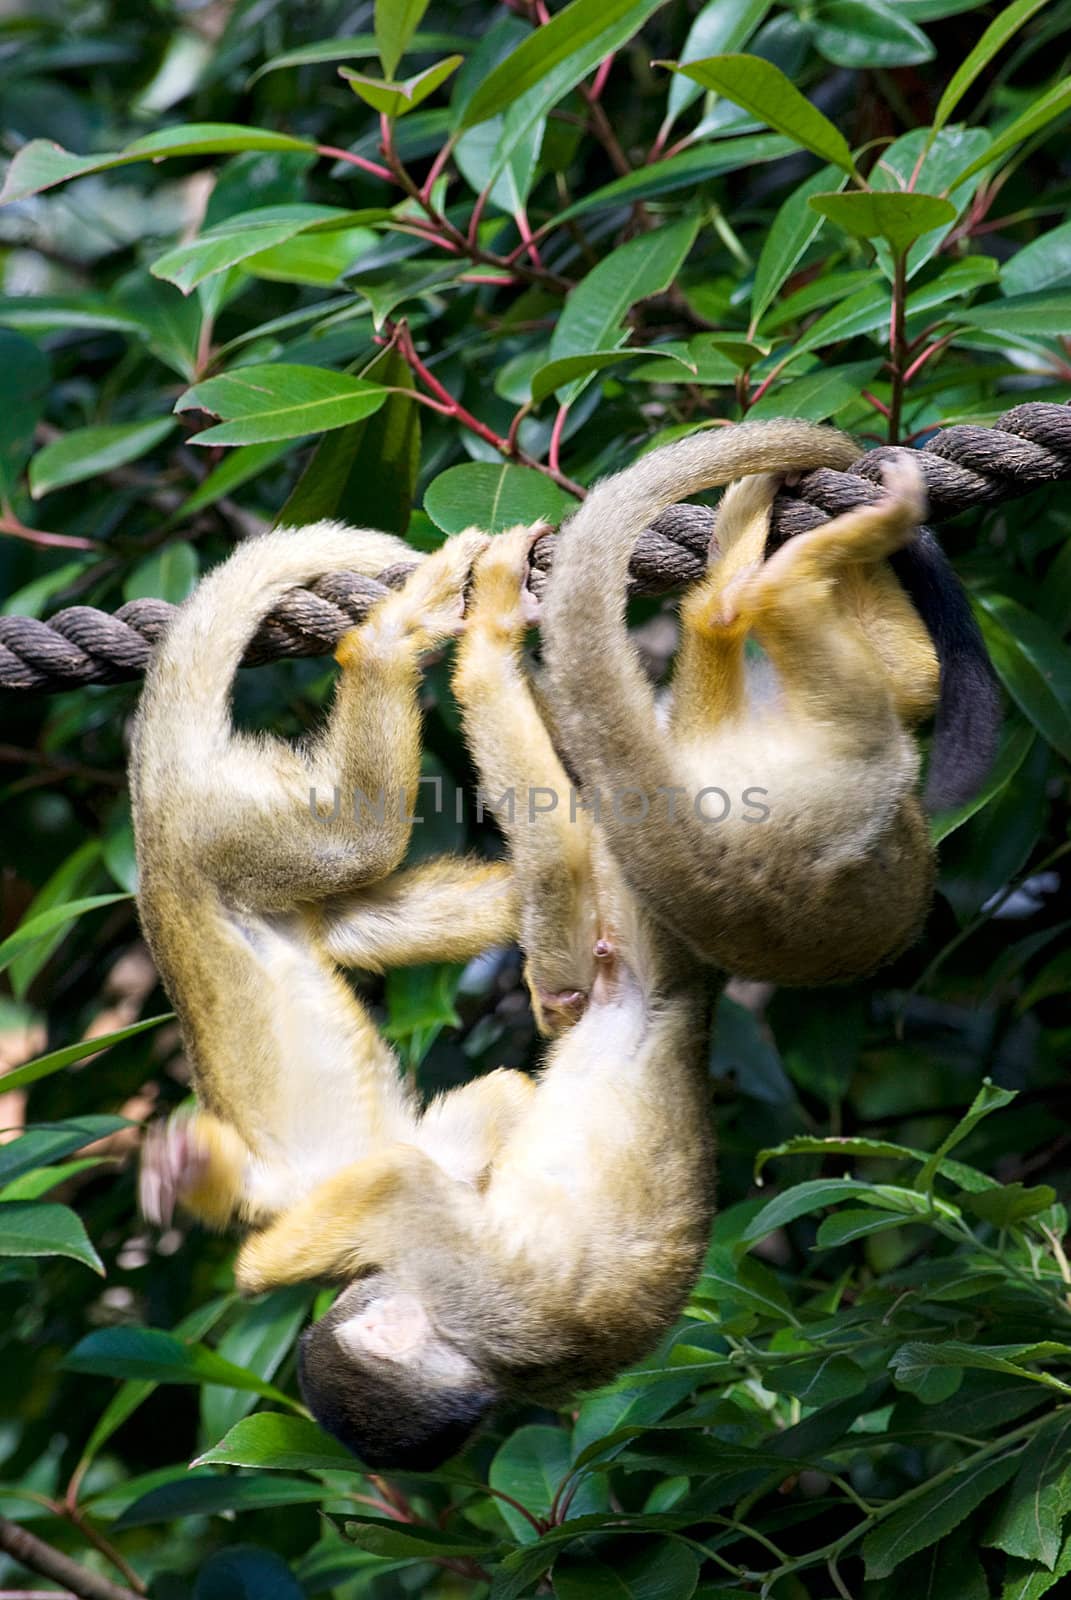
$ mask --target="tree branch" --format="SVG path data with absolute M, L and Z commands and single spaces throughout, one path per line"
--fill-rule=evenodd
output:
M 27 1569 L 61 1584 L 81 1600 L 137 1600 L 135 1592 L 87 1569 L 18 1524 L 0 1516 L 0 1548 Z

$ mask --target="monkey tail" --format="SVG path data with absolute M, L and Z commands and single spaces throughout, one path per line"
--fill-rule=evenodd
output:
M 992 764 L 997 746 L 1002 715 L 999 688 L 981 633 L 960 580 L 931 531 L 923 527 L 917 539 L 892 555 L 890 563 L 932 638 L 940 669 L 938 706 L 923 804 L 929 814 L 963 805 L 978 792 Z
M 332 571 L 354 571 L 371 577 L 390 566 L 418 559 L 415 552 L 398 537 L 376 531 L 352 529 L 336 522 L 322 522 L 296 529 L 281 529 L 251 538 L 238 546 L 228 559 L 207 575 L 177 612 L 149 667 L 139 716 L 166 719 L 168 726 L 196 735 L 209 744 L 229 736 L 231 687 L 235 672 L 259 623 L 288 590 L 307 584 Z
M 657 727 L 653 695 L 628 639 L 626 609 L 629 560 L 640 534 L 667 506 L 701 491 L 757 472 L 803 470 L 819 466 L 843 470 L 858 458 L 858 446 L 836 430 L 803 421 L 784 419 L 702 431 L 648 453 L 628 469 L 598 483 L 558 536 L 553 568 L 544 599 L 542 627 L 548 699 L 567 761 L 586 785 L 673 785 L 673 769 L 667 742 Z M 638 847 L 654 830 L 635 829 L 634 838 Z

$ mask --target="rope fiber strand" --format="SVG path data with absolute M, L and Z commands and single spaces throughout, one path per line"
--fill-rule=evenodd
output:
M 916 455 L 926 484 L 931 521 L 942 522 L 966 510 L 1018 497 L 1044 484 L 1071 479 L 1071 407 L 1034 401 L 1009 409 L 993 426 L 955 425 L 935 434 Z M 165 632 L 175 607 L 159 599 L 132 600 L 112 614 L 84 606 L 67 607 L 45 621 L 21 616 L 0 616 L 0 689 L 52 692 L 88 684 L 115 683 L 136 678 L 145 670 L 153 645 Z M 255 637 L 243 665 L 256 665 L 287 657 L 307 657 L 330 653 L 343 633 L 360 621 L 385 590 L 401 582 L 410 568 L 398 566 L 373 579 L 352 574 L 332 573 L 309 589 L 292 591 L 265 621 Z M 704 569 L 714 512 L 705 506 L 681 505 L 663 513 L 638 542 L 631 568 L 633 592 L 658 596 L 697 580 Z M 855 506 L 874 502 L 881 494 L 881 465 L 894 452 L 881 446 L 865 454 L 849 473 L 813 470 L 778 496 L 773 513 L 770 548 Z M 935 538 L 925 530 L 919 540 L 893 558 L 893 566 L 927 622 L 926 597 L 932 569 L 945 561 Z M 534 588 L 553 562 L 553 538 L 541 541 L 533 553 Z

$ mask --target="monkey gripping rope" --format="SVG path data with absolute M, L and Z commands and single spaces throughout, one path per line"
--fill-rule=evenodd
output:
M 916 455 L 925 481 L 931 521 L 940 522 L 968 509 L 1018 497 L 1045 483 L 1071 479 L 1071 407 L 1031 401 L 1005 412 L 992 427 L 961 425 L 938 431 Z M 112 615 L 87 606 L 70 606 L 45 621 L 19 616 L 0 616 L 0 689 L 54 691 L 95 683 L 114 683 L 135 678 L 145 670 L 153 643 L 165 632 L 175 607 L 158 599 L 131 600 Z M 265 620 L 246 654 L 245 665 L 330 653 L 343 633 L 360 621 L 384 590 L 401 582 L 410 568 L 396 565 L 374 579 L 353 574 L 330 574 L 311 588 L 290 592 Z M 631 566 L 633 591 L 649 595 L 661 594 L 695 581 L 704 569 L 714 513 L 707 506 L 681 505 L 664 512 L 639 540 Z M 894 452 L 881 446 L 863 455 L 850 472 L 812 470 L 778 496 L 773 511 L 771 542 L 775 545 L 836 515 L 881 497 L 881 465 Z M 545 539 L 533 551 L 534 587 L 553 563 L 553 539 Z

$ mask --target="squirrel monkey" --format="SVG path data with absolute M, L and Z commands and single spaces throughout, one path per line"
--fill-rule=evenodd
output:
M 653 451 L 597 487 L 561 531 L 543 605 L 545 691 L 562 751 L 600 814 L 602 832 L 623 873 L 650 911 L 703 961 L 740 976 L 788 984 L 820 984 L 863 976 L 907 947 L 921 927 L 932 891 L 933 853 L 917 788 L 920 758 L 911 729 L 938 701 L 939 663 L 930 635 L 884 559 L 914 538 L 925 509 L 921 476 L 907 451 L 885 467 L 885 496 L 790 540 L 764 560 L 772 501 L 785 471 L 820 466 L 844 468 L 858 456 L 854 443 L 832 429 L 786 420 L 706 431 Z M 628 640 L 625 605 L 628 561 L 638 533 L 672 501 L 750 473 L 726 492 L 715 523 L 708 571 L 681 605 L 682 638 L 665 719 Z M 763 648 L 763 663 L 745 659 L 749 636 Z
M 142 1159 L 142 1207 L 149 1220 L 166 1221 L 177 1201 L 214 1227 L 236 1218 L 252 1227 L 235 1264 L 244 1293 L 316 1278 L 345 1285 L 330 1311 L 302 1336 L 298 1380 L 313 1415 L 369 1465 L 429 1470 L 457 1451 L 498 1398 L 556 1400 L 609 1377 L 650 1348 L 679 1311 L 703 1258 L 712 1204 L 704 1071 L 708 1002 L 690 959 L 665 961 L 669 938 L 652 939 L 614 868 L 563 851 L 558 817 L 509 827 L 515 865 L 442 861 L 399 872 L 419 764 L 418 667 L 420 651 L 460 628 L 462 586 L 486 539 L 470 532 L 449 540 L 340 643 L 341 676 L 325 731 L 305 750 L 235 732 L 228 713 L 229 683 L 258 619 L 284 590 L 336 567 L 377 572 L 406 549 L 390 537 L 324 525 L 251 541 L 200 585 L 171 626 L 150 671 L 139 712 L 132 765 L 141 919 L 186 1035 L 200 1109 L 150 1134 Z M 396 1059 L 337 969 L 461 957 L 515 935 L 519 901 L 549 950 L 528 955 L 550 1026 L 579 1019 L 552 1047 L 539 1085 L 521 1072 L 499 1070 L 420 1107 L 402 1083 Z M 566 784 L 517 663 L 525 619 L 520 597 L 531 533 L 500 536 L 480 559 L 455 679 L 467 730 L 487 785 Z M 406 804 L 325 820 L 310 808 L 309 785 L 404 797 Z

